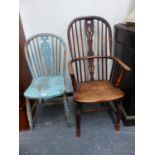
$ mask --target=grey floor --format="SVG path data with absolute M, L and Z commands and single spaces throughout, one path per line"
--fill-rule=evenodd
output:
M 113 120 L 109 112 L 86 113 L 82 114 L 81 129 L 81 137 L 77 138 L 75 134 L 75 117 L 73 114 L 73 123 L 71 127 L 67 127 L 65 118 L 64 113 L 63 105 L 60 104 L 56 105 L 43 105 L 39 106 L 36 117 L 35 124 L 34 132 L 30 131 L 20 132 L 19 137 L 19 149 L 20 155 L 134 155 L 135 149 L 135 127 L 126 127 L 121 124 L 121 129 L 119 133 L 115 132 L 114 127 Z M 71 109 L 74 115 L 74 106 L 70 97 L 70 102 L 73 105 Z

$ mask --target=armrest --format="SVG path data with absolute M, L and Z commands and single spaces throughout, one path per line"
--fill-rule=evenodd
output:
M 112 57 L 112 59 L 116 61 L 125 71 L 131 71 L 131 68 L 122 61 L 119 59 L 115 57 Z
M 122 69 L 118 75 L 117 71 L 113 71 L 117 73 L 115 73 L 116 75 L 115 79 L 113 76 L 111 79 L 111 80 L 117 88 L 118 87 L 119 87 L 124 78 L 125 74 L 127 71 L 131 71 L 131 68 L 119 59 L 115 57 L 112 57 L 113 61 L 114 59 L 115 61 L 121 68 Z
M 115 86 L 118 87 L 122 81 L 126 72 L 127 71 L 131 71 L 131 68 L 119 59 L 115 57 L 111 56 L 88 56 L 86 57 L 82 57 L 76 58 L 72 60 L 68 63 L 68 67 L 69 73 L 72 79 L 72 82 L 74 90 L 75 92 L 77 89 L 77 84 L 74 73 L 72 65 L 72 63 L 78 61 L 87 59 L 102 58 L 111 59 L 115 61 L 122 69 L 121 73 L 119 75 L 116 79 Z
M 85 57 L 82 57 L 74 59 L 69 62 L 70 64 L 70 66 L 72 66 L 71 65 L 73 62 L 87 59 L 101 58 L 113 59 L 115 61 L 126 71 L 131 71 L 131 68 L 122 61 L 119 59 L 115 57 L 111 56 L 89 56 Z M 70 68 L 70 72 L 71 74 L 73 70 L 72 68 L 71 70 L 71 67 L 68 68 Z

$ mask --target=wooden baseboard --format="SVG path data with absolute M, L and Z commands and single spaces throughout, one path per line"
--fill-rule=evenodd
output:
M 23 105 L 19 107 L 19 131 L 22 131 L 30 129 L 29 128 L 28 120 L 27 119 L 26 110 L 24 106 L 24 103 Z
M 134 126 L 135 124 L 135 116 L 128 116 L 127 113 L 126 114 L 124 107 L 123 110 L 123 114 L 122 119 L 125 126 Z

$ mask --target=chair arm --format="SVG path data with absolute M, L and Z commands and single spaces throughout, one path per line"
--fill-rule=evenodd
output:
M 113 61 L 114 59 L 115 61 L 121 68 L 122 69 L 118 75 L 117 71 L 115 74 L 116 74 L 116 78 L 112 79 L 114 78 L 111 76 L 111 80 L 117 88 L 118 87 L 119 87 L 124 78 L 125 74 L 127 71 L 131 71 L 131 68 L 122 61 L 119 59 L 115 57 L 112 57 Z
M 121 82 L 122 82 L 123 79 L 126 72 L 127 71 L 131 71 L 131 68 L 119 59 L 115 57 L 111 56 L 89 56 L 85 57 L 82 57 L 76 58 L 70 61 L 68 65 L 69 73 L 70 74 L 72 79 L 72 83 L 75 83 L 73 84 L 74 90 L 77 90 L 77 83 L 75 78 L 73 69 L 72 64 L 74 62 L 87 59 L 102 58 L 111 59 L 115 61 L 122 69 L 121 74 L 120 72 L 119 77 L 118 75 L 114 84 L 116 87 L 119 87 Z
M 68 64 L 68 71 L 70 75 L 71 78 L 74 91 L 75 93 L 77 90 L 77 85 L 78 87 L 77 83 L 74 73 L 73 66 L 72 68 L 72 63 L 75 61 L 71 60 Z
M 131 71 L 131 68 L 128 66 L 123 62 L 119 59 L 115 57 L 111 56 L 85 56 L 87 57 L 82 57 L 76 58 L 70 61 L 70 63 L 74 63 L 72 62 L 77 61 L 88 59 L 101 58 L 113 59 L 114 60 L 125 70 L 127 71 Z
M 112 59 L 116 61 L 125 71 L 131 71 L 131 68 L 122 61 L 119 59 L 115 57 L 112 57 Z

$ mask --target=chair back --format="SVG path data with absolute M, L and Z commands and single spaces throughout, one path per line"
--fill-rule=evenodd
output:
M 44 33 L 39 34 L 35 35 L 28 39 L 25 45 L 25 54 L 28 65 L 33 78 L 37 77 L 53 75 L 63 75 L 65 74 L 66 58 L 66 46 L 63 40 L 58 36 L 54 34 Z
M 111 56 L 112 54 L 112 35 L 111 28 L 109 24 L 104 18 L 96 16 L 88 16 L 84 17 L 80 17 L 73 19 L 68 28 L 68 39 L 71 57 L 73 59 L 81 57 L 92 56 Z M 79 82 L 98 79 L 96 80 L 108 80 L 110 76 L 110 73 L 108 67 L 111 63 L 111 60 L 108 61 L 106 58 L 102 59 L 100 58 L 96 58 L 98 59 L 90 60 L 81 60 L 77 62 L 75 62 L 76 77 L 78 82 Z

